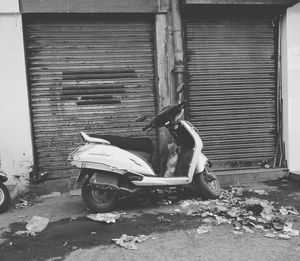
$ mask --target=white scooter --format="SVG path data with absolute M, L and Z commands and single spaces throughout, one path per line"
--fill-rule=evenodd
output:
M 197 188 L 202 196 L 206 198 L 216 198 L 221 194 L 220 185 L 218 179 L 212 171 L 210 162 L 201 151 L 203 147 L 202 141 L 192 124 L 184 120 L 180 120 L 183 110 L 184 102 L 164 108 L 143 130 L 161 127 L 165 127 L 169 130 L 178 146 L 179 150 L 174 176 L 170 177 L 160 177 L 155 174 L 149 162 L 153 150 L 151 140 L 147 138 L 130 138 L 115 136 L 89 136 L 83 132 L 80 133 L 86 145 L 81 146 L 71 153 L 68 159 L 72 165 L 76 166 L 82 170 L 77 179 L 77 185 L 82 187 L 82 198 L 87 207 L 93 211 L 100 212 L 106 212 L 112 210 L 116 205 L 120 198 L 128 196 L 139 191 L 143 188 L 156 188 L 160 187 L 186 185 L 193 183 Z
M 8 208 L 10 201 L 10 197 L 9 192 L 7 188 L 4 184 L 4 182 L 6 182 L 8 178 L 7 177 L 5 174 L 0 172 L 0 213 L 3 213 Z

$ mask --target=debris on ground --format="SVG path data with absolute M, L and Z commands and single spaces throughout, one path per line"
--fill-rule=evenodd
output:
M 120 238 L 116 239 L 112 239 L 115 243 L 116 244 L 127 249 L 132 250 L 136 250 L 137 248 L 137 247 L 136 243 L 140 243 L 150 238 L 150 236 L 143 235 L 135 236 L 129 236 L 125 234 L 123 234 Z
M 51 192 L 53 193 L 42 195 L 39 197 L 42 199 L 46 199 L 50 198 L 59 197 L 61 196 L 61 192 Z
M 162 199 L 158 201 L 157 204 L 160 205 L 171 205 L 172 203 L 172 201 L 167 199 Z
M 158 219 L 157 220 L 161 222 L 171 222 L 171 220 L 170 219 L 166 219 L 164 216 L 160 216 L 156 218 Z
M 105 213 L 89 214 L 87 217 L 95 221 L 105 222 L 109 224 L 110 223 L 115 223 L 121 216 L 122 215 L 127 214 L 124 212 L 112 212 L 110 213 Z
M 25 208 L 30 206 L 34 204 L 28 202 L 27 200 L 19 198 L 18 201 L 19 202 L 15 204 L 15 208 Z
M 202 201 L 201 199 L 183 200 L 179 202 L 183 212 L 191 216 L 199 216 L 205 218 L 201 221 L 205 224 L 213 224 L 218 225 L 226 223 L 233 225 L 236 235 L 244 233 L 242 231 L 249 233 L 259 232 L 263 232 L 265 236 L 271 238 L 288 239 L 292 236 L 299 236 L 299 231 L 293 228 L 293 221 L 299 214 L 295 208 L 291 206 L 287 206 L 275 207 L 273 202 L 263 199 L 255 198 L 257 197 L 245 198 L 241 197 L 243 194 L 243 189 L 235 187 L 228 190 L 222 190 L 222 193 L 219 199 Z M 201 227 L 198 228 L 200 234 L 203 233 L 207 233 L 205 229 Z M 260 195 L 265 195 L 266 192 L 262 190 L 258 190 Z
M 181 194 L 184 193 L 184 188 L 180 187 L 166 187 L 168 188 L 164 188 L 154 189 L 152 192 L 152 197 L 154 197 L 158 205 L 169 205 L 173 203 L 174 202 L 179 200 Z
M 249 192 L 251 192 L 261 195 L 269 195 L 269 193 L 261 189 L 256 189 L 258 190 L 249 190 Z
M 47 226 L 49 222 L 49 218 L 42 217 L 38 216 L 33 216 L 31 220 L 30 220 L 26 226 L 27 231 L 38 233 L 43 231 Z
M 70 196 L 73 197 L 81 196 L 81 189 L 74 189 L 76 190 L 71 190 L 69 193 Z
M 208 233 L 209 232 L 212 230 L 212 227 L 210 226 L 201 225 L 203 226 L 199 226 L 197 229 L 197 232 L 199 235 Z
M 24 230 L 26 231 L 19 231 L 15 232 L 15 235 L 24 236 L 36 236 L 36 233 L 34 232 L 28 231 Z
M 268 232 L 263 236 L 270 238 L 275 238 L 277 235 L 274 233 Z
M 25 236 L 36 236 L 36 233 L 39 233 L 46 229 L 46 226 L 47 228 L 49 222 L 49 218 L 42 217 L 38 216 L 33 216 L 26 226 L 26 230 L 24 231 L 19 231 L 15 232 L 16 235 Z

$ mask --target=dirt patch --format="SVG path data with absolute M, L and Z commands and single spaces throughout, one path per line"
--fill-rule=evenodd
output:
M 50 223 L 46 230 L 34 237 L 30 236 L 29 237 L 17 236 L 13 233 L 17 231 L 25 229 L 25 223 L 13 223 L 10 227 L 10 232 L 5 232 L 3 236 L 6 241 L 0 245 L 0 252 L 1 260 L 45 260 L 52 257 L 54 253 L 59 256 L 64 256 L 78 248 L 90 248 L 96 245 L 112 245 L 112 238 L 117 238 L 124 234 L 136 235 L 143 234 L 147 235 L 152 234 L 163 233 L 168 231 L 186 229 L 197 227 L 201 221 L 199 218 L 192 217 L 188 217 L 183 214 L 172 215 L 163 213 L 164 218 L 171 221 L 166 222 L 162 222 L 159 218 L 162 214 L 144 214 L 135 218 L 122 218 L 115 224 L 107 224 L 100 222 L 92 221 L 86 218 L 79 218 L 75 220 L 66 219 Z

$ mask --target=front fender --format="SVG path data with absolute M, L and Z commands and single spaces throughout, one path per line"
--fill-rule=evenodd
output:
M 195 173 L 199 173 L 203 172 L 208 161 L 208 158 L 202 153 L 200 153 L 196 167 L 195 172 Z

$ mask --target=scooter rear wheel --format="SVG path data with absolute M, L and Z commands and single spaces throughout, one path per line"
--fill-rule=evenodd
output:
M 10 202 L 10 198 L 8 190 L 6 186 L 1 182 L 0 183 L 0 213 L 2 213 L 6 210 L 7 210 L 8 207 Z
M 85 204 L 91 211 L 96 212 L 106 212 L 110 211 L 115 208 L 118 202 L 118 196 L 116 192 L 111 190 L 97 188 L 96 186 L 92 184 L 88 181 L 87 181 L 83 184 L 82 189 L 82 197 L 83 201 Z
M 221 193 L 221 190 L 219 181 L 217 177 L 208 165 L 206 165 L 204 171 L 195 176 L 196 180 L 195 180 L 201 196 L 206 199 L 215 199 L 219 197 Z M 215 180 L 211 180 L 211 177 L 215 178 L 213 179 Z M 209 175 L 206 174 L 209 173 Z

